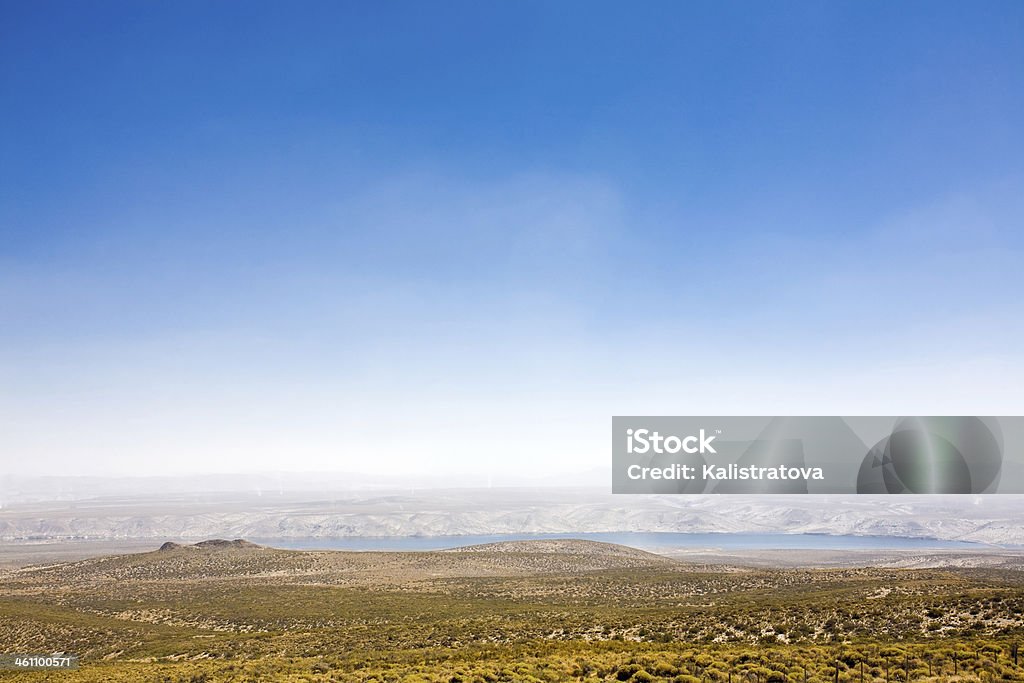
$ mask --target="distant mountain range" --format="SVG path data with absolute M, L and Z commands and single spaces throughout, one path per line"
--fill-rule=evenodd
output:
M 287 538 L 362 536 L 427 536 L 603 532 L 782 533 L 889 536 L 959 540 L 1000 545 L 1024 545 L 1024 495 L 963 496 L 641 496 L 611 495 L 604 488 L 534 488 L 451 489 L 374 491 L 298 491 L 147 493 L 140 495 L 100 495 L 90 499 L 7 502 L 0 509 L 0 540 L 112 539 Z

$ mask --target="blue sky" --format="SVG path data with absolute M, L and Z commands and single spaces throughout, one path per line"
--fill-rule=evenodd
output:
M 503 2 L 386 3 L 4 2 L 0 6 L 0 444 L 7 472 L 139 473 L 281 469 L 446 472 L 477 476 L 607 466 L 611 414 L 1020 414 L 1024 379 L 1024 275 L 1024 6 L 1016 2 L 685 3 Z

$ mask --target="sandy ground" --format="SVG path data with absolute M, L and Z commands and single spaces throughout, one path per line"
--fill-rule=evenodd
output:
M 137 552 L 147 552 L 157 549 L 160 544 L 150 539 L 126 539 L 119 541 L 50 541 L 6 543 L 0 543 L 0 570 L 25 566 L 75 561 L 88 558 Z

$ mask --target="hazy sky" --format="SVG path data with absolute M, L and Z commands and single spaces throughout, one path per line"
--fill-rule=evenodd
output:
M 7 473 L 175 473 L 273 469 L 501 473 L 608 466 L 612 414 L 1021 414 L 1024 410 L 1024 8 L 1021 2 L 628 2 L 3 2 L 0 11 L 0 462 Z

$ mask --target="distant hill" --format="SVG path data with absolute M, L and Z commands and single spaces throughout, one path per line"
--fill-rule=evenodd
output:
M 246 548 L 261 548 L 263 547 L 242 539 L 229 540 L 219 539 L 204 540 L 191 545 L 184 545 L 168 541 L 160 546 L 159 551 L 166 552 L 181 549 L 207 549 L 220 550 Z
M 356 585 L 386 584 L 447 576 L 514 576 L 556 574 L 578 575 L 603 570 L 659 568 L 673 569 L 684 566 L 677 560 L 613 544 L 575 540 L 498 543 L 442 551 L 414 552 L 300 551 L 264 547 L 241 539 L 232 540 L 213 539 L 190 545 L 166 542 L 155 551 L 103 557 L 18 570 L 22 576 L 44 577 L 68 586 L 96 582 L 164 579 L 195 580 L 216 577 L 286 577 L 306 583 Z
M 543 540 L 526 540 L 508 541 L 474 545 L 439 551 L 449 553 L 517 553 L 540 554 L 561 554 L 573 556 L 580 556 L 644 560 L 653 563 L 664 562 L 665 558 L 659 555 L 634 548 L 610 543 L 576 539 L 545 539 Z

